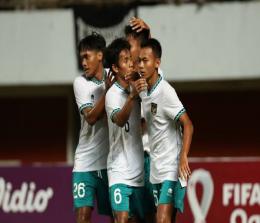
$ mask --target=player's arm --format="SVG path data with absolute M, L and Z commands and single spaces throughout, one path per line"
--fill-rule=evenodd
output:
M 150 31 L 150 27 L 141 19 L 140 18 L 132 17 L 129 22 L 133 30 L 137 31 L 135 32 L 140 32 L 145 29 Z
M 190 148 L 192 139 L 193 131 L 193 125 L 187 113 L 185 111 L 179 118 L 179 122 L 181 123 L 183 130 L 183 143 L 180 155 L 179 172 L 181 178 L 187 180 L 191 173 L 188 162 L 188 155 Z
M 118 125 L 118 126 L 123 127 L 126 123 L 128 120 L 131 113 L 132 109 L 134 105 L 134 101 L 136 100 L 136 95 L 132 93 L 131 92 L 128 96 L 126 101 L 122 109 L 121 109 L 117 112 L 115 114 L 112 118 L 112 121 Z
M 114 76 L 112 72 L 109 72 L 105 83 L 105 92 L 97 102 L 94 107 L 90 108 L 86 108 L 82 110 L 82 112 L 86 121 L 89 123 L 87 124 L 94 125 L 105 113 L 105 97 L 107 90 L 111 87 L 114 82 Z
M 105 93 L 98 101 L 95 105 L 94 107 L 90 108 L 86 108 L 82 110 L 82 114 L 83 114 L 85 119 L 89 125 L 93 125 L 102 117 L 104 113 L 105 103 Z
M 125 103 L 122 109 L 121 109 L 112 117 L 112 121 L 118 125 L 118 126 L 123 127 L 126 123 L 128 120 L 131 113 L 132 109 L 134 105 L 134 102 L 138 96 L 138 92 L 137 92 L 135 84 L 133 81 L 129 81 L 130 84 L 132 89 L 131 90 L 130 94 L 129 94 Z

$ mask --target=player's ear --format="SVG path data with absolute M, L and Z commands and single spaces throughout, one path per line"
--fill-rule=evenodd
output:
M 159 68 L 161 63 L 161 59 L 160 58 L 156 58 L 155 65 L 157 69 Z
M 99 61 L 102 61 L 103 59 L 103 52 L 99 51 L 97 54 L 97 57 Z
M 118 72 L 118 67 L 114 64 L 113 63 L 112 68 L 113 72 L 117 74 Z

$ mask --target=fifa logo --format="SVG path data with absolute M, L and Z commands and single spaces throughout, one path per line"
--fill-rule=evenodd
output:
M 194 218 L 194 223 L 206 223 L 206 217 L 212 202 L 214 191 L 214 187 L 213 180 L 209 172 L 204 169 L 196 169 L 192 174 L 189 180 L 188 185 L 187 191 L 188 199 Z M 196 193 L 196 185 L 197 183 L 201 183 L 203 187 L 203 192 L 202 196 L 201 203 L 199 203 Z

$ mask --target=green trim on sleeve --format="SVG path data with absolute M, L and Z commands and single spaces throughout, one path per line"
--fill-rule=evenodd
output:
M 121 110 L 120 108 L 117 108 L 113 110 L 110 116 L 111 121 L 113 122 L 113 118 L 115 114 Z
M 80 113 L 82 113 L 82 110 L 86 108 L 92 108 L 93 107 L 93 103 L 86 103 L 82 105 L 81 105 L 79 109 Z
M 182 114 L 186 112 L 185 108 L 182 108 L 178 113 L 175 118 L 174 120 L 177 121 Z

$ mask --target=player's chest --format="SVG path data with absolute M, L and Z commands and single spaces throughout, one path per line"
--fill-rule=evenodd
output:
M 144 115 L 147 121 L 153 121 L 162 119 L 164 116 L 163 106 L 162 99 L 158 98 L 150 98 L 146 100 L 144 100 L 142 105 L 143 107 Z
M 90 88 L 90 93 L 91 91 L 90 97 L 91 103 L 95 104 L 100 98 L 100 97 L 104 95 L 105 91 L 105 89 L 103 85 L 92 85 Z

